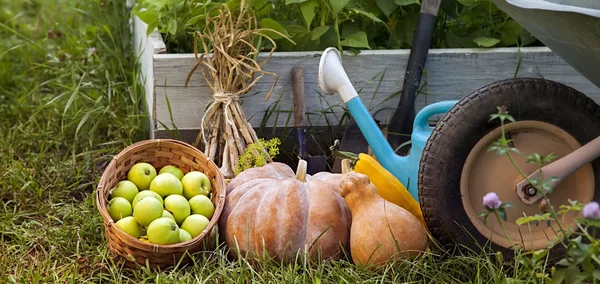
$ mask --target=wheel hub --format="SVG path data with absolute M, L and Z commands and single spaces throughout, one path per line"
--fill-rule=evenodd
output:
M 538 191 L 533 185 L 529 184 L 528 184 L 522 188 L 522 191 L 524 195 L 528 197 L 532 197 L 537 195 Z
M 527 182 L 518 187 L 523 178 L 506 155 L 499 156 L 496 152 L 487 150 L 502 134 L 501 129 L 497 128 L 481 139 L 471 151 L 464 165 L 461 177 L 461 196 L 464 208 L 470 220 L 480 233 L 495 243 L 504 247 L 518 246 L 527 250 L 544 248 L 548 246 L 548 242 L 556 237 L 557 229 L 556 221 L 550 222 L 550 227 L 545 223 L 518 226 L 515 221 L 525 215 L 530 216 L 540 213 L 536 198 L 542 194 Z M 538 164 L 526 163 L 527 159 L 525 155 L 535 153 L 546 155 L 552 153 L 559 158 L 563 157 L 581 146 L 571 135 L 559 128 L 547 123 L 536 121 L 520 121 L 505 125 L 505 131 L 509 132 L 515 148 L 522 154 L 510 153 L 515 163 L 528 175 L 538 170 Z M 569 199 L 586 203 L 593 199 L 594 191 L 594 173 L 591 165 L 587 164 L 565 179 L 555 188 L 549 198 L 554 208 L 559 208 L 563 204 L 568 204 Z M 482 203 L 483 196 L 489 192 L 494 192 L 499 196 L 501 201 L 513 203 L 515 207 L 506 208 L 507 220 L 504 224 L 510 239 L 506 236 L 496 218 L 488 218 L 486 224 L 478 214 L 485 209 Z M 575 212 L 569 212 L 562 217 L 561 226 L 575 228 Z

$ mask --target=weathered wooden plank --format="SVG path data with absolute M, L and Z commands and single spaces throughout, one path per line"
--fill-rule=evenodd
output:
M 518 77 L 541 77 L 564 83 L 579 90 L 600 102 L 600 89 L 587 80 L 547 48 L 543 47 L 522 48 L 520 53 L 514 48 L 476 49 L 434 49 L 429 53 L 422 82 L 423 87 L 416 101 L 417 109 L 436 101 L 459 99 L 478 88 L 495 81 L 513 77 L 520 61 Z M 307 118 L 313 126 L 335 125 L 343 115 L 344 106 L 338 95 L 326 96 L 320 94 L 317 72 L 321 52 L 282 52 L 276 54 L 265 66 L 265 70 L 279 73 L 279 81 L 270 99 L 265 102 L 264 98 L 273 81 L 271 77 L 265 76 L 243 101 L 243 110 L 253 126 L 258 126 L 263 120 L 266 111 L 277 103 L 281 111 L 278 122 L 274 117 L 267 120 L 266 126 L 282 126 L 294 123 L 286 120 L 293 107 L 290 71 L 292 67 L 304 67 L 305 73 Z M 171 123 L 165 102 L 165 90 L 171 103 L 174 121 L 179 128 L 188 129 L 198 129 L 203 110 L 210 101 L 212 95 L 199 72 L 194 75 L 188 88 L 183 88 L 186 76 L 196 62 L 192 54 L 155 54 L 154 58 L 155 98 L 156 118 L 161 121 Z M 344 56 L 343 64 L 349 77 L 365 103 L 380 120 L 387 122 L 398 102 L 398 94 L 402 87 L 403 77 L 410 50 L 384 50 L 380 51 L 365 51 L 357 56 Z M 323 109 L 332 109 L 332 114 L 322 115 Z
M 166 52 L 166 48 L 159 33 L 152 33 L 151 36 L 146 36 L 147 25 L 137 17 L 132 17 L 132 25 L 134 37 L 133 40 L 133 46 L 136 54 L 139 58 L 140 62 L 140 74 L 139 79 L 144 85 L 146 100 L 146 109 L 151 115 L 149 123 L 151 130 L 157 127 L 153 124 L 155 115 L 154 102 L 154 64 L 153 57 L 155 53 L 162 53 Z M 150 138 L 153 138 L 154 132 L 150 130 Z

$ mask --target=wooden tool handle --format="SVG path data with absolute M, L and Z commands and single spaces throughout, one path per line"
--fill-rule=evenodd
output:
M 304 97 L 305 97 L 304 86 L 304 72 L 303 68 L 299 67 L 295 67 L 291 69 L 292 89 L 293 93 L 294 113 L 294 127 L 305 127 L 305 113 L 306 111 Z

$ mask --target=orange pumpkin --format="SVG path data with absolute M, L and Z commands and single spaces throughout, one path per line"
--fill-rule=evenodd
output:
M 229 248 L 233 257 L 237 257 L 238 253 L 249 258 L 262 257 L 264 253 L 276 260 L 288 263 L 296 259 L 298 253 L 313 260 L 322 259 L 340 259 L 349 248 L 349 241 L 351 221 L 351 215 L 345 202 L 339 194 L 339 189 L 341 175 L 323 172 L 311 176 L 306 174 L 306 162 L 301 159 L 296 175 L 290 167 L 283 163 L 273 162 L 261 167 L 245 170 L 228 183 L 226 202 L 219 221 L 219 230 Z

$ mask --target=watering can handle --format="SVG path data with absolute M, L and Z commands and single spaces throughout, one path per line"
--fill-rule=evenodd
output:
M 430 127 L 428 123 L 429 118 L 434 115 L 444 113 L 449 111 L 458 101 L 454 100 L 452 101 L 443 101 L 431 104 L 425 107 L 416 115 L 413 127 L 415 132 L 431 132 L 433 129 L 433 127 Z

